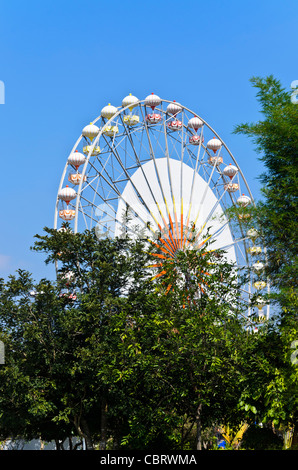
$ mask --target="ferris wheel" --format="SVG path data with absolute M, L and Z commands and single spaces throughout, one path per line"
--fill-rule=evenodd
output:
M 213 242 L 212 249 L 223 249 L 229 261 L 241 268 L 247 267 L 251 275 L 242 290 L 247 306 L 247 319 L 249 320 L 253 311 L 258 313 L 259 323 L 269 318 L 269 306 L 265 300 L 264 292 L 269 292 L 269 282 L 264 277 L 264 263 L 265 249 L 261 246 L 258 232 L 253 227 L 245 231 L 245 219 L 250 217 L 249 208 L 254 205 L 253 197 L 243 174 L 236 160 L 227 146 L 213 128 L 199 115 L 176 101 L 166 100 L 153 93 L 141 100 L 131 94 L 125 97 L 120 106 L 107 105 L 102 108 L 100 115 L 83 128 L 66 161 L 58 190 L 55 208 L 54 228 L 59 229 L 65 221 L 70 223 L 74 233 L 94 228 L 98 237 L 144 236 L 164 241 L 164 249 L 170 257 L 190 246 L 190 233 L 194 227 L 198 235 L 192 248 L 202 245 L 203 228 L 209 228 L 209 237 Z M 237 224 L 232 224 L 226 212 L 233 207 L 237 213 Z

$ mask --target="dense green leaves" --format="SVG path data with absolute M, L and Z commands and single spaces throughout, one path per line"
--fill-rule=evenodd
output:
M 232 379 L 244 332 L 237 317 L 238 291 L 233 285 L 233 267 L 226 264 L 223 254 L 205 251 L 200 253 L 190 250 L 177 256 L 175 263 L 165 264 L 167 274 L 166 278 L 152 280 L 153 270 L 148 267 L 152 261 L 148 248 L 143 242 L 124 240 L 98 240 L 93 231 L 75 235 L 70 232 L 45 229 L 46 235 L 38 236 L 34 249 L 48 253 L 47 262 L 57 262 L 58 278 L 56 285 L 44 280 L 36 287 L 27 273 L 21 272 L 2 286 L 0 301 L 1 322 L 8 346 L 7 366 L 3 371 L 3 383 L 12 374 L 16 374 L 15 385 L 23 390 L 13 405 L 15 409 L 23 409 L 24 424 L 10 414 L 8 404 L 10 399 L 3 387 L 2 410 L 2 424 L 10 418 L 10 427 L 1 425 L 9 433 L 30 434 L 30 428 L 38 435 L 54 438 L 56 434 L 75 433 L 85 438 L 91 447 L 95 441 L 106 447 L 108 438 L 112 438 L 115 446 L 142 447 L 151 446 L 161 438 L 174 448 L 182 446 L 185 438 L 197 424 L 197 409 L 202 408 L 200 419 L 209 424 L 228 415 L 232 420 L 231 403 L 235 406 L 237 397 Z M 72 278 L 62 277 L 67 272 L 75 273 Z M 167 282 L 175 285 L 175 289 L 166 289 Z M 36 291 L 34 297 L 29 295 L 32 290 Z
M 297 288 L 297 270 L 298 220 L 297 214 L 298 178 L 298 106 L 292 103 L 290 97 L 290 92 L 284 90 L 279 81 L 270 76 L 265 79 L 255 77 L 251 80 L 253 85 L 257 90 L 257 98 L 261 106 L 262 120 L 252 124 L 241 124 L 236 127 L 235 132 L 246 135 L 252 139 L 264 165 L 265 171 L 260 177 L 262 184 L 263 199 L 258 204 L 258 219 L 267 248 L 270 276 L 274 286 L 283 289 Z
M 298 225 L 297 207 L 298 185 L 298 106 L 291 102 L 290 95 L 272 75 L 264 79 L 257 77 L 252 78 L 252 84 L 257 90 L 257 98 L 260 104 L 263 119 L 256 123 L 237 125 L 235 132 L 246 135 L 252 139 L 264 165 L 265 171 L 260 177 L 262 184 L 262 200 L 257 204 L 254 221 L 258 223 L 267 251 L 267 263 L 266 272 L 270 277 L 271 288 L 271 302 L 274 307 L 273 327 L 268 330 L 264 336 L 258 336 L 257 347 L 262 356 L 262 368 L 265 373 L 265 385 L 262 392 L 264 412 L 264 419 L 271 420 L 276 426 L 282 423 L 290 426 L 297 425 L 298 383 L 297 366 L 290 361 L 291 345 L 298 337 L 297 267 Z

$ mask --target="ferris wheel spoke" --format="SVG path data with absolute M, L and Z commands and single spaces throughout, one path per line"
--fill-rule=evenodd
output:
M 240 238 L 240 239 L 235 240 L 232 242 L 228 244 L 223 246 L 219 246 L 218 248 L 219 250 L 223 250 L 224 251 L 226 249 L 233 247 L 238 244 L 242 243 L 245 239 L 244 238 Z M 211 239 L 213 236 L 212 234 L 212 236 Z
M 166 152 L 168 175 L 169 182 L 170 188 L 171 200 L 173 208 L 173 217 L 175 225 L 175 229 L 174 231 L 173 221 L 169 211 L 170 224 L 172 228 L 172 232 L 175 233 L 175 237 L 177 241 L 178 248 L 181 244 L 181 234 L 183 229 L 183 225 L 180 219 L 181 230 L 179 231 L 178 213 L 177 210 L 176 199 L 174 195 L 174 187 L 172 179 L 172 175 L 171 162 L 174 159 L 183 159 L 183 134 L 179 141 L 176 133 L 180 134 L 179 130 L 168 131 L 171 124 L 171 118 L 175 122 L 176 119 L 178 119 L 177 114 L 183 111 L 182 107 L 179 112 L 165 120 L 163 126 L 164 133 L 166 146 Z M 180 195 L 179 199 L 181 200 L 182 196 L 182 178 L 181 169 L 183 163 L 181 163 L 180 170 Z M 170 137 L 171 145 L 171 151 L 170 153 L 168 141 Z M 180 218 L 181 220 L 182 207 L 180 207 Z M 177 149 L 178 144 L 180 147 L 180 153 Z M 183 121 L 182 123 L 182 130 L 183 128 Z M 167 126 L 167 121 L 169 121 Z M 180 239 L 180 242 L 177 240 Z
M 91 218 L 92 218 L 84 209 L 82 203 L 82 199 L 84 200 L 86 199 L 82 196 L 80 199 L 79 204 L 79 209 L 78 209 L 83 215 L 83 217 L 85 224 L 86 229 L 88 229 L 88 224 L 86 218 L 86 217 Z
M 158 129 L 152 128 L 150 130 L 151 139 L 151 143 L 154 136 L 154 148 L 152 144 L 152 148 L 154 155 L 155 155 L 159 153 L 159 150 L 163 155 L 165 151 L 164 142 L 161 143 L 162 138 L 164 137 L 164 133 L 162 129 Z M 166 121 L 164 119 L 163 121 L 163 125 L 164 125 Z
M 212 180 L 213 186 L 211 188 L 212 191 L 216 191 L 218 195 L 219 193 L 219 188 L 223 186 L 224 184 L 224 182 L 222 182 L 222 176 L 220 173 L 216 181 L 214 183 Z
M 135 148 L 131 139 L 129 139 L 130 142 L 133 148 L 135 154 L 137 165 L 137 167 L 141 170 L 143 178 L 144 178 L 146 185 L 149 190 L 150 194 L 155 205 L 158 205 L 158 201 L 157 201 L 153 191 L 149 182 L 146 174 L 143 167 L 140 162 L 136 152 Z M 154 219 L 159 229 L 161 229 L 161 227 L 160 225 L 153 214 L 150 208 L 148 206 L 148 210 L 152 219 Z
M 137 168 L 140 168 L 145 181 L 151 195 L 152 199 L 156 205 L 157 202 L 154 194 L 154 193 L 148 180 L 148 178 L 140 161 L 137 154 L 133 141 L 129 133 L 127 133 L 129 141 L 133 150 L 135 157 L 137 165 Z
M 184 222 L 183 213 L 183 194 L 184 184 L 183 177 L 184 159 L 184 155 L 183 136 L 183 111 L 182 113 L 182 119 L 181 138 L 181 146 L 180 171 L 180 189 L 181 209 L 181 232 L 183 229 Z
M 206 155 L 206 149 L 203 144 L 202 141 L 200 141 L 199 148 L 196 159 L 196 172 L 199 176 L 201 168 L 203 167 L 205 155 Z M 200 160 L 200 155 L 202 147 L 203 147 L 204 151 L 202 156 Z M 201 139 L 203 136 L 203 129 L 201 132 Z
M 91 166 L 97 171 L 99 180 L 100 182 L 102 178 L 103 179 L 113 193 L 116 193 L 119 197 L 120 193 L 115 186 L 113 180 L 110 179 L 110 176 L 108 172 L 107 173 L 105 169 L 103 166 L 102 172 L 99 172 L 99 171 L 91 162 L 90 165 Z M 104 190 L 102 183 L 101 185 L 102 189 Z M 99 163 L 101 164 L 100 160 L 98 158 Z M 82 191 L 86 188 L 84 187 L 83 189 L 82 187 Z M 107 175 L 108 179 L 105 176 L 105 174 Z M 105 173 L 104 175 L 103 170 Z
M 116 193 L 118 197 L 118 200 L 122 200 L 127 207 L 130 207 L 131 201 L 128 201 L 123 195 L 117 188 L 118 187 L 114 184 L 117 182 L 114 181 L 110 182 L 106 180 L 106 177 L 105 180 L 109 185 Z M 138 201 L 142 201 L 143 202 L 139 194 L 139 193 L 135 187 L 128 173 L 126 171 L 126 181 L 131 183 L 131 184 L 135 190 L 135 197 L 136 195 Z M 144 227 L 147 226 L 148 222 L 143 217 L 135 207 L 134 211 L 137 217 L 141 222 L 141 223 Z M 155 233 L 154 229 L 150 226 L 149 225 L 149 229 L 154 235 Z M 148 212 L 152 215 L 148 207 L 144 204 L 147 209 Z M 123 221 L 121 222 L 117 221 L 122 225 L 123 225 Z M 101 176 L 103 177 L 102 173 Z
M 118 189 L 115 185 L 113 187 L 113 182 L 109 182 L 101 173 L 101 176 L 116 194 L 117 196 L 117 200 L 121 200 L 127 206 L 125 207 L 130 207 L 130 201 L 128 201 Z M 149 221 L 145 221 L 143 217 L 140 215 L 139 211 L 135 209 L 135 212 L 138 218 L 142 223 L 142 225 L 146 226 L 148 222 Z M 150 226 L 150 230 L 154 232 L 154 231 Z M 130 181 L 129 177 L 128 179 L 127 177 L 127 181 Z M 106 200 L 108 199 L 104 199 L 104 202 L 108 201 Z M 123 221 L 120 223 L 123 224 Z
M 125 133 L 133 151 L 134 156 L 135 160 L 139 165 L 140 163 L 139 158 L 134 144 L 132 135 L 131 134 L 128 130 L 126 126 L 123 121 L 123 118 L 121 117 L 123 125 L 125 132 Z M 126 164 L 125 165 L 126 167 Z
M 174 194 L 174 190 L 172 178 L 171 161 L 169 153 L 168 136 L 166 125 L 166 119 L 163 123 L 163 128 L 165 144 L 165 154 L 167 161 L 167 174 L 169 182 L 171 201 L 173 209 L 173 214 L 171 215 L 170 207 L 167 206 L 169 221 L 170 229 L 175 238 L 174 244 L 177 249 L 178 245 L 178 224 L 177 213 L 176 202 Z M 175 229 L 173 228 L 175 223 Z
M 201 201 L 200 200 L 199 206 L 195 220 L 195 224 L 201 212 L 202 207 L 205 201 L 205 199 L 207 195 L 208 190 L 210 187 L 210 183 L 213 173 L 215 169 L 215 165 L 214 164 L 207 184 L 204 190 Z M 213 209 L 207 217 L 203 225 L 204 226 L 205 226 L 211 215 L 211 212 L 212 214 L 217 206 L 218 206 L 223 195 L 222 195 L 220 199 L 217 202 Z
M 94 176 L 92 176 L 92 178 L 83 186 L 82 187 L 81 191 L 86 191 L 90 186 L 93 190 L 93 188 L 92 184 L 97 180 L 99 180 L 100 175 L 98 174 Z
M 142 201 L 142 202 L 145 206 L 148 212 L 150 212 L 149 208 L 147 206 L 143 200 L 141 196 L 132 179 L 124 166 L 118 154 L 114 148 L 110 146 L 111 150 L 116 158 L 123 171 L 130 183 L 134 191 L 138 201 Z
M 144 141 L 146 138 L 147 134 L 144 122 L 138 133 L 134 133 L 135 140 L 137 141 L 139 145 L 139 149 L 138 153 L 140 156 L 140 161 L 150 161 L 151 159 L 151 151 L 150 147 L 149 149 L 144 145 Z M 140 113 L 144 121 L 144 117 L 141 106 L 140 105 Z M 147 157 L 142 157 L 143 152 L 146 156 Z
M 96 208 L 96 197 L 98 193 L 97 191 L 98 189 L 99 182 L 99 178 L 97 178 L 96 187 L 97 188 L 93 188 L 93 193 L 92 208 L 91 207 L 92 212 L 94 212 L 94 208 Z M 90 231 L 92 227 L 91 221 L 90 222 Z
M 93 222 L 97 225 L 96 226 L 100 225 L 104 225 L 106 222 L 105 220 L 102 224 L 98 219 L 99 218 L 94 218 L 92 214 L 92 210 L 91 209 L 91 213 L 88 213 L 81 203 L 80 201 L 80 210 L 83 215 L 85 222 L 86 228 L 88 228 L 88 224 L 86 220 L 86 217 L 90 219 L 90 223 Z M 89 200 L 84 196 L 82 196 L 82 198 L 87 204 L 86 208 L 93 208 L 93 205 L 91 201 Z M 105 214 L 111 218 L 111 214 L 107 211 L 105 213 L 103 209 L 102 213 Z M 110 206 L 108 207 L 111 207 L 112 212 L 114 212 L 114 208 Z M 105 208 L 107 208 L 106 201 L 105 203 Z M 110 225 L 109 228 L 111 228 Z
M 164 190 L 160 176 L 156 160 L 155 154 L 153 148 L 151 139 L 147 123 L 145 118 L 143 112 L 142 113 L 145 128 L 151 156 L 152 160 L 153 160 L 155 172 L 159 186 L 164 204 L 166 208 L 167 206 L 168 208 L 166 198 L 164 192 Z M 162 211 L 161 212 L 160 204 L 157 204 L 158 210 L 161 217 L 165 226 L 167 226 L 170 221 L 170 219 L 167 223 L 164 215 Z
M 227 193 L 228 191 L 227 192 L 228 187 L 227 186 L 225 187 L 226 182 L 223 179 L 224 189 L 224 190 L 221 195 L 220 192 L 218 196 L 216 204 L 215 204 L 210 212 L 207 217 L 204 225 L 208 222 L 217 208 L 220 204 L 222 200 Z M 209 187 L 210 187 L 210 183 L 212 180 L 213 173 L 216 166 L 216 161 L 213 165 L 212 171 L 209 177 L 208 186 Z M 203 203 L 204 201 L 206 196 L 207 188 L 206 186 L 206 190 L 203 196 Z M 219 179 L 218 179 L 215 186 L 216 186 L 216 190 L 218 190 L 218 187 Z M 230 183 L 232 183 L 235 177 L 234 175 L 230 180 Z M 231 194 L 230 195 L 232 198 Z M 202 206 L 202 201 L 201 204 Z
M 189 208 L 187 220 L 188 221 L 187 224 L 188 225 L 189 220 L 192 207 L 194 191 L 196 177 L 198 173 L 198 168 L 202 143 L 203 131 L 203 125 L 201 129 L 201 130 L 199 146 L 197 153 L 194 171 L 193 170 L 193 175 L 192 179 L 190 196 L 189 203 Z

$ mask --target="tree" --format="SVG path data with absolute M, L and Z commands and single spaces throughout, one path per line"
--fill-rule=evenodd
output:
M 113 367 L 121 337 L 119 330 L 124 332 L 128 320 L 126 310 L 121 308 L 126 299 L 124 292 L 131 290 L 131 302 L 140 285 L 140 271 L 142 252 L 135 250 L 131 258 L 126 243 L 108 240 L 98 241 L 94 233 L 73 235 L 68 231 L 61 232 L 48 230 L 47 234 L 39 238 L 35 247 L 36 251 L 43 250 L 48 254 L 47 262 L 62 260 L 61 274 L 55 284 L 45 280 L 35 285 L 29 274 L 20 270 L 17 276 L 11 276 L 7 283 L 1 282 L 0 307 L 1 338 L 6 344 L 6 365 L 1 371 L 1 431 L 4 436 L 20 435 L 26 438 L 39 436 L 48 440 L 78 435 L 85 439 L 88 448 L 93 448 L 96 439 L 106 440 L 106 429 L 105 422 L 107 391 L 112 405 L 113 391 L 108 387 L 118 380 L 117 368 Z M 101 348 L 96 367 L 90 359 Z M 96 337 L 100 344 L 92 341 Z
M 129 433 L 125 438 L 126 445 L 145 446 L 154 446 L 160 450 L 168 446 L 172 448 L 182 448 L 191 431 L 196 430 L 191 448 L 202 449 L 202 430 L 217 422 L 238 422 L 241 412 L 235 412 L 239 395 L 237 387 L 238 361 L 247 336 L 238 315 L 242 307 L 239 297 L 239 287 L 235 282 L 235 270 L 225 259 L 224 253 L 214 251 L 205 243 L 201 250 L 195 249 L 190 245 L 188 250 L 179 251 L 173 256 L 166 256 L 166 251 L 159 251 L 160 245 L 156 242 L 156 251 L 152 253 L 157 262 L 152 265 L 157 269 L 155 276 L 158 301 L 154 311 L 150 310 L 143 315 L 134 316 L 134 327 L 130 332 L 138 346 L 138 353 L 135 357 L 137 374 L 132 377 L 133 389 L 138 392 L 138 406 L 132 408 Z M 129 349 L 131 342 L 131 336 L 127 340 Z
M 252 139 L 260 156 L 260 160 L 264 163 L 265 171 L 260 177 L 263 198 L 257 205 L 257 216 L 267 250 L 268 260 L 268 268 L 272 284 L 277 290 L 279 300 L 286 310 L 297 312 L 297 299 L 291 298 L 291 302 L 287 301 L 297 288 L 297 249 L 298 243 L 297 212 L 298 164 L 298 107 L 290 101 L 290 93 L 284 90 L 278 80 L 270 76 L 264 79 L 257 77 L 251 79 L 252 84 L 257 90 L 257 96 L 264 119 L 256 123 L 250 124 L 246 123 L 236 126 L 235 133 L 246 135 Z
M 47 253 L 46 263 L 58 263 L 58 280 L 54 284 L 44 280 L 35 286 L 27 273 L 19 272 L 19 277 L 12 276 L 8 283 L 2 283 L 0 306 L 2 331 L 6 338 L 8 355 L 7 367 L 3 369 L 2 412 L 1 424 L 3 432 L 12 433 L 17 429 L 24 436 L 38 435 L 48 440 L 56 435 L 61 438 L 76 434 L 85 439 L 88 448 L 93 448 L 97 442 L 101 448 L 106 448 L 108 440 L 112 438 L 114 447 L 124 445 L 134 448 L 152 447 L 163 439 L 164 444 L 172 448 L 183 447 L 192 430 L 196 428 L 195 446 L 201 447 L 201 429 L 217 420 L 236 419 L 233 412 L 238 396 L 233 378 L 243 338 L 238 318 L 238 291 L 234 283 L 234 272 L 221 253 L 208 250 L 207 243 L 202 251 L 191 250 L 177 253 L 175 260 L 165 260 L 162 267 L 157 267 L 156 277 L 152 278 L 152 264 L 159 247 L 150 249 L 141 241 L 98 239 L 94 231 L 74 235 L 66 226 L 64 231 L 45 229 L 46 234 L 38 237 L 33 249 Z M 8 390 L 3 384 L 14 374 L 15 379 Z M 6 421 L 15 415 L 7 412 L 13 408 L 16 418 L 10 427 Z M 23 416 L 24 424 L 18 423 L 17 415 Z M 158 276 L 162 270 L 166 270 L 166 276 Z M 34 288 L 36 295 L 32 298 L 29 294 Z M 22 393 L 15 393 L 19 386 Z
M 73 234 L 68 230 L 60 232 L 47 228 L 47 235 L 39 237 L 33 249 L 49 253 L 46 262 L 58 262 L 61 268 L 58 282 L 62 291 L 65 286 L 65 274 L 72 273 L 70 281 L 66 276 L 67 284 L 66 300 L 71 292 L 76 292 L 77 300 L 69 310 L 67 330 L 75 340 L 75 362 L 72 372 L 73 378 L 81 381 L 80 389 L 86 390 L 85 410 L 80 401 L 80 413 L 77 412 L 75 419 L 77 430 L 82 431 L 78 417 L 88 431 L 83 434 L 87 437 L 91 448 L 96 441 L 100 443 L 100 448 L 105 448 L 109 437 L 108 430 L 112 427 L 112 436 L 116 427 L 119 431 L 125 422 L 127 403 L 125 388 L 121 382 L 123 377 L 128 380 L 132 371 L 130 361 L 126 362 L 130 356 L 122 346 L 126 331 L 132 321 L 131 312 L 139 311 L 141 302 L 152 287 L 148 287 L 146 267 L 146 254 L 142 249 L 142 241 L 132 242 L 128 240 L 118 239 L 113 240 L 107 239 L 98 240 L 94 230 L 79 234 Z M 66 413 L 60 415 L 61 419 L 74 420 L 72 401 Z M 114 435 L 116 442 L 119 435 Z M 68 393 L 65 399 L 70 398 Z
M 1 370 L 0 426 L 3 435 L 20 434 L 29 438 L 39 436 L 46 440 L 78 436 L 85 440 L 88 449 L 101 448 L 164 449 L 203 448 L 203 432 L 217 424 L 228 424 L 231 428 L 245 422 L 253 422 L 257 416 L 265 416 L 264 392 L 269 402 L 277 384 L 274 372 L 279 365 L 277 351 L 280 338 L 275 339 L 277 347 L 268 355 L 265 338 L 251 334 L 245 328 L 235 270 L 225 259 L 225 253 L 213 250 L 207 235 L 200 247 L 175 252 L 175 256 L 161 257 L 158 242 L 149 249 L 144 241 L 97 239 L 95 231 L 73 234 L 66 226 L 64 232 L 46 228 L 45 235 L 38 236 L 34 248 L 47 254 L 46 263 L 58 263 L 57 282 L 42 281 L 36 285 L 27 273 L 22 271 L 1 284 L 0 299 L 1 338 L 7 346 L 7 363 Z
M 272 287 L 271 302 L 276 304 L 276 315 L 266 335 L 258 337 L 258 348 L 274 359 L 267 363 L 271 371 L 265 382 L 266 411 L 264 409 L 264 419 L 271 419 L 276 425 L 281 424 L 292 428 L 297 422 L 297 406 L 298 402 L 297 387 L 297 366 L 290 361 L 291 346 L 298 337 L 297 326 L 298 315 L 297 284 L 297 266 L 298 226 L 297 222 L 298 158 L 298 107 L 291 102 L 290 95 L 272 75 L 266 78 L 253 77 L 251 81 L 257 92 L 257 98 L 261 106 L 262 120 L 256 123 L 238 125 L 235 129 L 236 133 L 246 135 L 252 139 L 260 156 L 260 160 L 264 163 L 265 171 L 260 177 L 262 188 L 262 200 L 257 203 L 254 223 L 257 223 L 267 250 L 267 266 L 266 271 L 269 276 Z
M 21 437 L 29 439 L 36 437 L 47 440 L 56 439 L 64 439 L 69 436 L 70 430 L 69 426 L 57 426 L 53 420 L 58 404 L 56 399 L 57 393 L 57 384 L 54 373 L 61 350 L 59 343 L 59 337 L 54 335 L 64 317 L 57 293 L 49 281 L 43 280 L 35 286 L 29 273 L 19 270 L 16 276 L 11 276 L 6 284 L 2 280 L 0 288 L 0 314 L 1 334 L 6 348 L 5 365 L 0 369 L 1 381 L 0 406 L 1 410 L 0 433 L 4 438 Z M 32 299 L 33 288 L 37 294 Z M 64 366 L 68 362 L 64 357 Z

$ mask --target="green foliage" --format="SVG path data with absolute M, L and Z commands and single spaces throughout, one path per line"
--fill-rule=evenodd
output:
M 273 295 L 281 309 L 280 316 L 264 324 L 257 335 L 250 333 L 242 319 L 244 308 L 240 299 L 241 280 L 247 273 L 236 271 L 225 259 L 225 252 L 213 251 L 206 232 L 201 249 L 183 249 L 157 263 L 160 248 L 157 244 L 150 247 L 143 241 L 124 239 L 98 239 L 94 230 L 73 234 L 66 223 L 63 232 L 47 228 L 42 236 L 37 235 L 33 250 L 46 254 L 46 263 L 57 264 L 57 283 L 43 279 L 36 284 L 28 273 L 20 270 L 6 282 L 0 279 L 0 339 L 5 343 L 6 363 L 0 369 L 0 434 L 2 438 L 21 435 L 29 439 L 38 436 L 48 440 L 78 435 L 85 439 L 88 447 L 165 450 L 198 448 L 205 438 L 213 446 L 211 433 L 215 426 L 227 424 L 230 429 L 238 429 L 240 423 L 248 423 L 251 430 L 243 448 L 261 448 L 271 446 L 273 441 L 261 444 L 263 437 L 249 441 L 254 429 L 252 423 L 261 422 L 285 427 L 297 424 L 297 366 L 291 362 L 291 345 L 297 338 L 296 254 L 297 138 L 297 107 L 290 102 L 289 96 L 273 77 L 263 80 L 255 78 L 251 81 L 259 89 L 258 98 L 261 104 L 264 120 L 258 123 L 238 126 L 236 130 L 253 138 L 267 170 L 261 179 L 264 185 L 264 200 L 258 204 L 250 219 L 245 208 L 228 214 L 231 219 L 237 217 L 242 234 L 256 222 L 261 231 L 268 253 L 268 269 L 273 285 Z
M 290 101 L 290 92 L 283 89 L 280 82 L 272 76 L 265 78 L 254 77 L 250 80 L 257 91 L 257 98 L 260 104 L 263 119 L 256 123 L 246 123 L 237 126 L 234 132 L 249 136 L 254 143 L 265 168 L 260 180 L 263 185 L 262 192 L 262 200 L 258 202 L 253 219 L 261 233 L 267 252 L 266 274 L 270 276 L 271 290 L 270 300 L 275 309 L 275 315 L 265 336 L 258 336 L 256 345 L 264 360 L 260 363 L 265 374 L 264 387 L 261 387 L 263 400 L 263 419 L 272 421 L 276 425 L 297 425 L 297 406 L 298 402 L 297 389 L 297 365 L 290 363 L 291 343 L 298 338 L 297 323 L 298 302 L 297 297 L 297 258 L 298 234 L 297 225 L 298 127 L 298 107 Z M 261 372 L 257 366 L 257 376 Z
M 237 126 L 234 132 L 246 135 L 252 139 L 266 170 L 260 177 L 262 184 L 263 199 L 257 205 L 257 217 L 267 248 L 269 270 L 272 284 L 284 292 L 297 287 L 297 267 L 298 225 L 297 210 L 298 166 L 298 107 L 291 102 L 290 92 L 284 90 L 278 80 L 271 76 L 264 79 L 257 77 L 251 79 L 252 84 L 257 90 L 257 98 L 261 106 L 262 120 L 251 124 L 246 123 Z
M 43 280 L 35 286 L 28 273 L 20 272 L 6 283 L 1 283 L 0 309 L 2 333 L 7 345 L 7 365 L 2 369 L 1 412 L 0 426 L 3 434 L 39 435 L 46 439 L 77 434 L 89 440 L 91 446 L 95 442 L 106 442 L 112 437 L 113 445 L 136 448 L 153 447 L 160 442 L 175 449 L 187 444 L 190 433 L 196 423 L 197 408 L 202 406 L 202 420 L 209 424 L 228 415 L 233 420 L 233 408 L 237 402 L 237 392 L 232 378 L 237 366 L 239 351 L 243 342 L 243 331 L 237 315 L 238 295 L 231 266 L 226 263 L 223 254 L 204 251 L 200 253 L 191 250 L 178 254 L 174 264 L 167 263 L 167 278 L 152 280 L 152 258 L 143 242 L 124 240 L 98 240 L 93 231 L 82 234 L 45 229 L 45 235 L 38 236 L 34 249 L 47 253 L 47 262 L 58 262 L 58 279 L 56 284 Z M 165 293 L 165 282 L 176 283 L 175 288 Z M 63 273 L 74 272 L 74 277 L 65 280 Z M 205 289 L 198 294 L 198 287 L 203 284 Z M 76 292 L 75 302 L 69 295 Z M 29 294 L 33 289 L 37 294 L 33 297 Z M 5 385 L 10 379 L 10 387 Z

